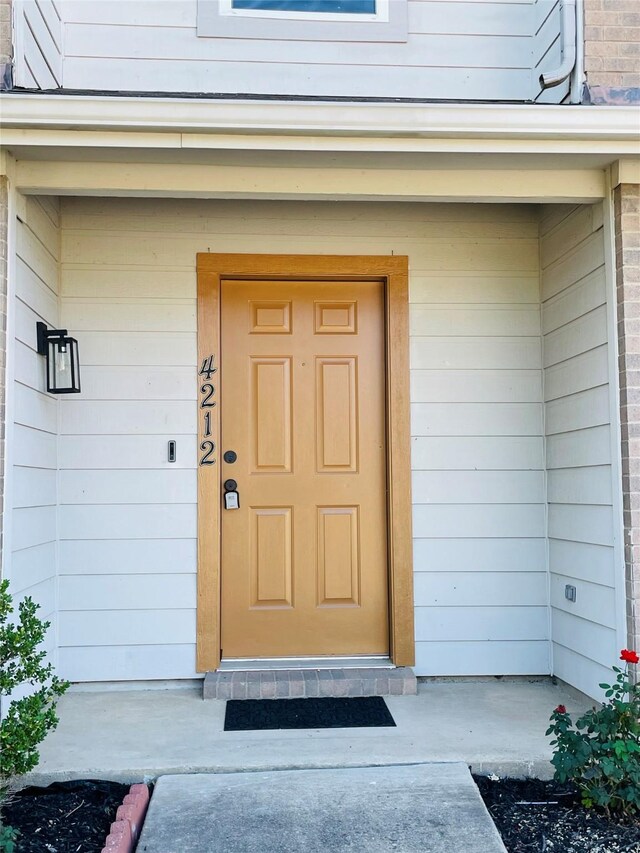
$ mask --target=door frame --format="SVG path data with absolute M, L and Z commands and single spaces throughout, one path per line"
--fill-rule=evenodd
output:
M 412 666 L 415 661 L 410 434 L 408 258 L 404 256 L 359 256 L 239 254 L 197 253 L 197 272 L 198 371 L 212 355 L 216 371 L 219 366 L 221 281 L 255 279 L 294 280 L 381 281 L 384 285 L 386 361 L 387 503 L 388 545 L 390 658 L 396 666 Z M 196 667 L 199 672 L 217 670 L 221 659 L 221 537 L 220 533 L 221 491 L 219 455 L 220 417 L 221 399 L 213 380 L 214 393 L 204 386 L 211 377 L 198 375 L 198 531 Z

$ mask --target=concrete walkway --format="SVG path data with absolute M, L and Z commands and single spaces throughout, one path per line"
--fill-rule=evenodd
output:
M 137 850 L 143 853 L 333 853 L 505 853 L 504 846 L 465 764 L 426 764 L 372 768 L 165 776 L 157 782 Z
M 421 682 L 417 696 L 390 696 L 385 699 L 398 727 L 392 728 L 243 732 L 223 732 L 225 702 L 203 700 L 196 690 L 166 690 L 79 692 L 64 695 L 59 705 L 60 725 L 42 744 L 38 769 L 24 778 L 26 783 L 43 784 L 66 779 L 96 778 L 132 782 L 165 774 L 278 770 L 283 769 L 353 767 L 460 761 L 471 766 L 474 772 L 505 775 L 549 777 L 551 752 L 545 732 L 552 709 L 562 703 L 572 712 L 589 707 L 570 690 L 544 681 Z

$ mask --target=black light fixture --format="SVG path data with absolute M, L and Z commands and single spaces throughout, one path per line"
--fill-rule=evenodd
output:
M 47 389 L 49 393 L 59 394 L 80 393 L 80 380 L 78 350 L 78 344 L 77 340 L 69 336 L 66 329 L 53 330 L 48 328 L 44 322 L 37 322 L 37 349 L 39 354 L 46 357 Z

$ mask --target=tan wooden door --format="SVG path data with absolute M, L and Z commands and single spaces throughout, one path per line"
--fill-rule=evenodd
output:
M 222 511 L 222 653 L 224 658 L 380 654 L 389 652 L 386 493 L 384 310 L 381 282 L 222 281 L 221 320 L 221 480 L 237 480 L 240 509 Z M 235 451 L 237 459 L 232 465 L 223 460 L 224 451 Z

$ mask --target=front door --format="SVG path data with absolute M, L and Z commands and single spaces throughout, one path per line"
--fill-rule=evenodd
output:
M 232 479 L 238 483 L 239 509 L 222 509 L 222 657 L 247 658 L 387 654 L 389 650 L 384 319 L 384 292 L 382 282 L 221 281 L 221 482 Z M 230 450 L 237 456 L 232 463 L 223 458 Z

